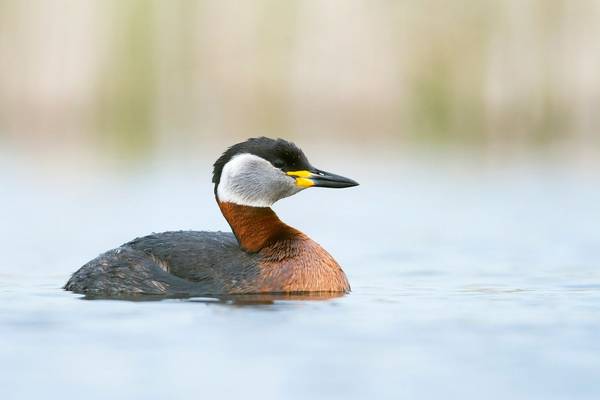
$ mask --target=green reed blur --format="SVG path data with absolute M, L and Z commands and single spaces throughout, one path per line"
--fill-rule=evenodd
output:
M 377 137 L 429 143 L 500 143 L 509 145 L 575 142 L 585 146 L 598 143 L 600 83 L 600 24 L 600 1 L 524 0 L 489 1 L 461 0 L 450 3 L 436 0 L 386 1 L 343 0 L 323 2 L 262 0 L 241 2 L 226 1 L 146 0 L 0 0 L 0 138 L 25 144 L 40 141 L 64 142 L 144 152 L 157 146 L 191 142 L 210 137 L 244 137 L 257 134 L 318 137 L 324 135 L 354 139 Z

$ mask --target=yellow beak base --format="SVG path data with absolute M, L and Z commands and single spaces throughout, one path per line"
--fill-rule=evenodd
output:
M 298 171 L 293 171 L 287 172 L 287 176 L 291 176 L 296 178 L 296 185 L 304 188 L 311 187 L 315 185 L 314 181 L 310 179 L 313 175 L 310 171 L 302 170 Z

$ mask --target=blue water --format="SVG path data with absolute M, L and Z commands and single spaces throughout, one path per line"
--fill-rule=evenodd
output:
M 351 176 L 362 182 L 360 187 L 341 191 L 310 189 L 275 206 L 282 219 L 306 232 L 332 253 L 345 268 L 354 291 L 348 296 L 320 301 L 307 300 L 239 303 L 205 298 L 144 302 L 88 300 L 60 289 L 72 271 L 102 251 L 149 232 L 178 229 L 228 229 L 213 201 L 208 172 L 210 159 L 191 165 L 177 162 L 155 163 L 149 168 L 114 170 L 34 167 L 27 159 L 5 158 L 0 171 L 0 210 L 2 254 L 0 261 L 0 398 L 7 399 L 74 397 L 97 398 L 231 398 L 294 399 L 298 398 L 391 399 L 485 398 L 490 399 L 599 399 L 600 391 L 600 171 L 554 161 L 519 161 L 486 165 L 471 160 L 432 158 L 398 161 L 390 159 L 349 166 L 346 158 L 321 167 Z

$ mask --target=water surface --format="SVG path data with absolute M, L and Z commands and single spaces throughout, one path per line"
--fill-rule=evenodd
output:
M 396 399 L 403 398 L 600 399 L 600 189 L 597 172 L 541 162 L 476 168 L 469 164 L 428 159 L 350 167 L 342 159 L 328 169 L 357 178 L 362 186 L 342 191 L 312 190 L 283 201 L 275 208 L 283 219 L 316 239 L 337 258 L 348 274 L 353 290 L 350 295 L 329 299 L 250 298 L 243 300 L 200 298 L 145 301 L 88 300 L 60 289 L 72 271 L 99 253 L 141 234 L 172 229 L 228 229 L 213 200 L 208 177 L 209 160 L 196 166 L 170 164 L 129 172 L 38 170 L 15 158 L 4 158 L 1 172 L 0 213 L 3 256 L 0 262 L 0 382 L 2 399 L 84 396 L 88 398 L 190 398 L 194 397 Z

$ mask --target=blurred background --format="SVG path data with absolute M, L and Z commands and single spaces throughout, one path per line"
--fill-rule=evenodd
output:
M 0 0 L 0 365 L 7 366 L 0 375 L 3 399 L 60 398 L 85 394 L 87 398 L 187 398 L 230 394 L 238 398 L 260 393 L 261 399 L 470 398 L 531 400 L 600 398 L 600 257 L 600 0 L 245 0 Z M 85 301 L 60 289 L 72 272 L 101 252 L 148 233 L 183 229 L 230 230 L 215 204 L 210 176 L 213 162 L 227 146 L 258 134 L 296 141 L 316 167 L 357 179 L 361 186 L 343 191 L 311 189 L 275 205 L 283 220 L 320 242 L 342 264 L 354 290 L 349 296 L 325 302 L 281 302 L 243 307 L 207 299 L 152 302 Z
M 375 144 L 374 148 L 394 149 L 467 146 L 482 154 L 551 149 L 571 157 L 581 157 L 600 145 L 600 24 L 600 1 L 591 0 L 512 0 L 496 1 L 460 0 L 449 3 L 433 0 L 395 1 L 386 0 L 290 1 L 264 0 L 237 2 L 230 1 L 148 0 L 0 0 L 0 146 L 11 151 L 42 152 L 47 157 L 73 151 L 86 160 L 89 156 L 136 160 L 167 154 L 188 157 L 208 146 L 220 149 L 225 145 L 254 135 L 281 136 L 302 142 Z

